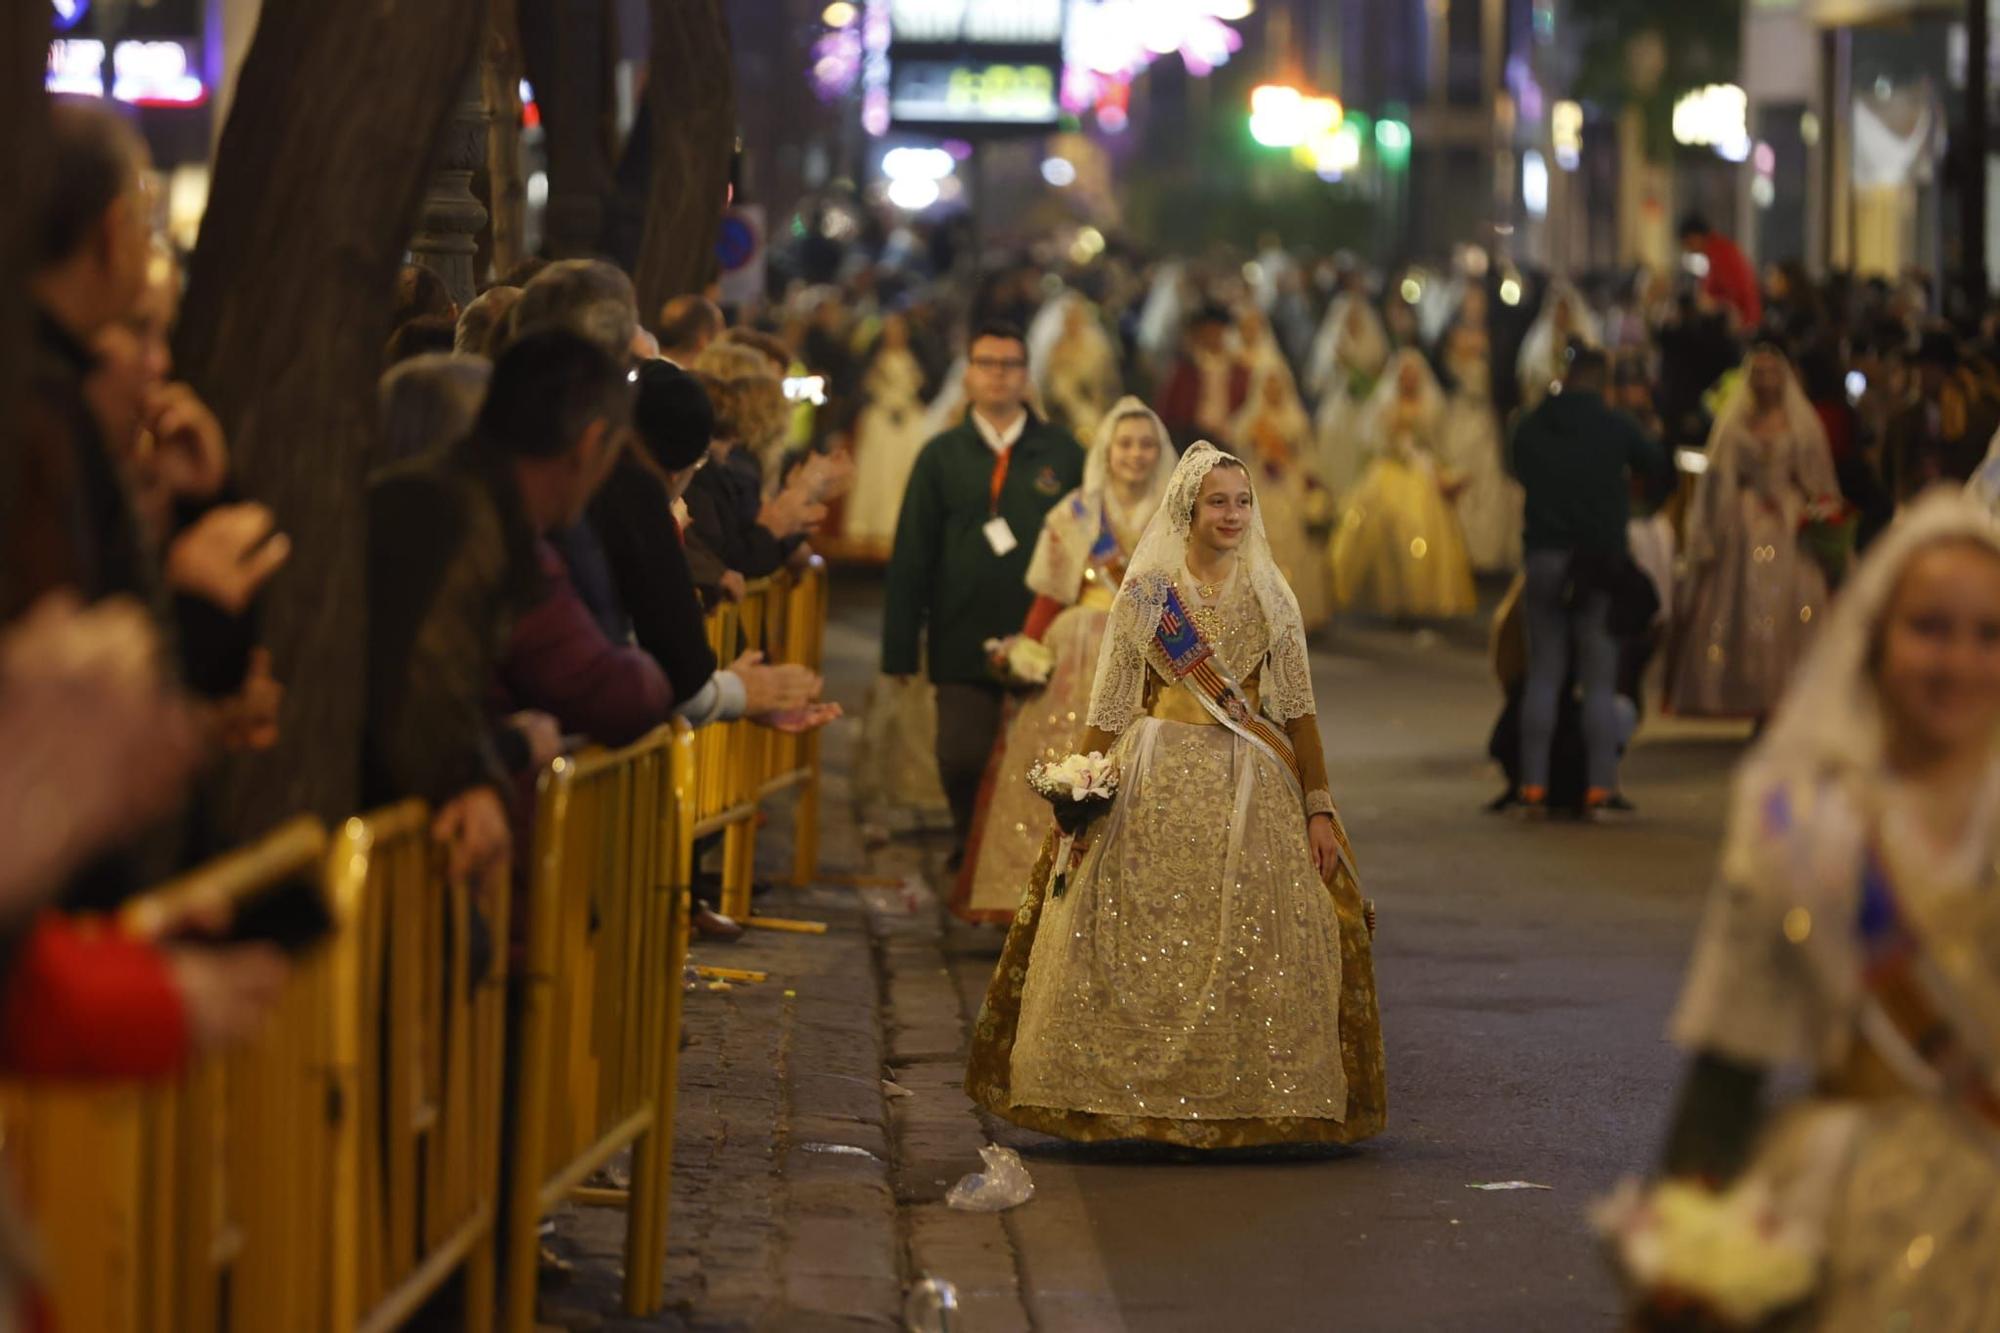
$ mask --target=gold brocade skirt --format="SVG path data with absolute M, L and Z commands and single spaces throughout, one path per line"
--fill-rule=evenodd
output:
M 1281 777 L 1267 758 L 1246 759 L 1228 730 L 1149 719 L 1136 725 L 1119 749 L 1131 773 L 1132 735 L 1152 728 L 1153 775 L 1125 792 L 1096 830 L 1100 840 L 1057 903 L 1047 897 L 1056 839 L 1045 839 L 975 1026 L 965 1088 L 977 1104 L 1018 1125 L 1077 1141 L 1142 1139 L 1201 1149 L 1363 1140 L 1380 1132 L 1386 1119 L 1386 1083 L 1371 952 L 1359 886 L 1343 867 L 1317 904 L 1299 895 L 1323 892 L 1315 882 L 1294 789 L 1282 787 L 1298 827 L 1278 815 Z M 1236 787 L 1246 761 L 1256 768 L 1247 791 L 1247 828 L 1229 829 L 1233 804 L 1217 786 Z M 1226 764 L 1220 780 L 1176 794 L 1181 766 Z M 1220 844 L 1239 840 L 1244 851 L 1225 882 Z

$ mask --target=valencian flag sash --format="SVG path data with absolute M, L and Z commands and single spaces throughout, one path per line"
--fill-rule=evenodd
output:
M 1971 1018 L 1946 958 L 1927 945 L 1925 930 L 1898 895 L 1886 859 L 1872 836 L 1865 847 L 1854 926 L 1860 947 L 1865 1004 L 1861 1032 L 1886 1066 L 1914 1091 L 1938 1097 L 1993 1132 L 2000 1133 L 2000 1077 L 1996 1077 L 1994 1054 Z M 1792 802 L 1782 788 L 1770 794 L 1763 809 L 1767 827 L 1779 832 L 1793 832 Z
M 1864 968 L 1864 985 L 1878 1016 L 1935 1080 L 1935 1091 L 1993 1131 L 2000 1131 L 2000 1093 L 1988 1053 L 1971 1036 L 1949 972 L 1925 941 L 1899 901 L 1879 850 L 1869 847 L 1863 869 L 1858 922 Z M 1903 1062 L 1889 1060 L 1892 1069 Z
M 1223 664 L 1182 605 L 1176 588 L 1169 582 L 1155 637 L 1176 680 L 1190 691 L 1217 721 L 1274 759 L 1290 777 L 1303 806 L 1303 776 L 1288 734 L 1252 707 L 1246 692 Z M 1359 881 L 1346 832 L 1337 813 L 1331 815 L 1342 859 Z

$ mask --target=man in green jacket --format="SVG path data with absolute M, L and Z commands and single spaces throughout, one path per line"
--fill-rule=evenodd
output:
M 987 324 L 977 329 L 969 346 L 966 386 L 970 409 L 962 422 L 928 442 L 913 467 L 901 510 L 888 575 L 881 670 L 890 677 L 907 678 L 917 673 L 922 639 L 937 692 L 937 759 L 961 858 L 973 820 L 981 780 L 1000 727 L 1003 693 L 990 674 L 984 643 L 1019 631 L 1033 599 L 1024 579 L 1044 518 L 1059 498 L 1081 484 L 1084 453 L 1066 431 L 1037 419 L 1027 410 L 1027 352 L 1022 332 L 1011 325 Z

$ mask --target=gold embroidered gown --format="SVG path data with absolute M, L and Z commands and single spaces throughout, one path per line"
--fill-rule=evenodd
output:
M 1319 880 L 1307 838 L 1306 806 L 1332 812 L 1315 720 L 1309 713 L 1288 727 L 1306 774 L 1307 802 L 1281 763 L 1215 721 L 1181 684 L 1170 682 L 1159 648 L 1147 648 L 1146 714 L 1115 738 L 1092 732 L 1083 748 L 1111 746 L 1124 778 L 1116 802 L 1091 830 L 1089 848 L 1060 899 L 1047 896 L 1053 838 L 1045 843 L 976 1024 L 966 1089 L 978 1104 L 1024 1127 L 1081 1141 L 1139 1138 L 1210 1149 L 1288 1142 L 1353 1142 L 1381 1131 L 1386 1111 L 1383 1058 L 1370 950 L 1358 885 L 1344 864 L 1329 887 Z M 1202 609 L 1184 575 L 1180 595 L 1197 624 L 1253 700 L 1272 637 L 1258 600 L 1239 568 L 1212 608 Z

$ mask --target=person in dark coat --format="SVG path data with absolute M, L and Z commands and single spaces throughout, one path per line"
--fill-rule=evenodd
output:
M 937 688 L 937 758 L 960 854 L 971 829 L 981 780 L 999 729 L 1004 692 L 991 678 L 984 643 L 1018 631 L 1033 599 L 1024 577 L 1045 516 L 1060 498 L 1081 484 L 1084 452 L 1067 432 L 1037 419 L 1027 408 L 1027 356 L 1024 338 L 1014 325 L 984 325 L 970 342 L 966 383 L 970 407 L 963 421 L 926 444 L 913 467 L 900 514 L 889 568 L 883 632 L 882 672 L 893 679 L 914 676 L 926 649 L 930 675 Z
M 1615 808 L 1624 802 L 1618 780 L 1619 739 L 1616 717 L 1619 645 L 1612 621 L 1621 583 L 1645 577 L 1632 568 L 1627 542 L 1632 479 L 1661 473 L 1670 465 L 1665 447 L 1603 401 L 1608 367 L 1602 351 L 1573 345 L 1561 393 L 1551 395 L 1520 421 L 1514 441 L 1514 466 L 1525 495 L 1523 616 L 1527 633 L 1527 671 L 1521 707 L 1520 791 L 1524 806 L 1545 810 L 1549 799 L 1551 758 L 1565 682 L 1573 673 L 1583 692 L 1582 721 L 1587 750 L 1586 809 Z

